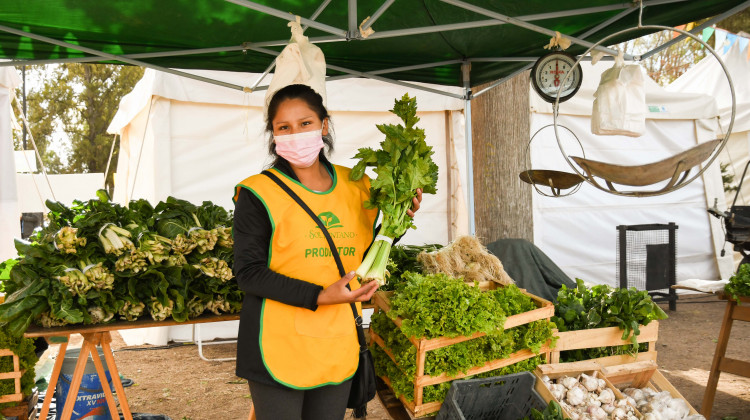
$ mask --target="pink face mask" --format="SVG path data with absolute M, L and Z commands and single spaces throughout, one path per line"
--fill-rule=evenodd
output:
M 285 159 L 295 167 L 304 168 L 310 167 L 315 161 L 324 145 L 322 137 L 322 130 L 317 130 L 285 135 L 273 136 L 276 144 L 276 150 L 277 154 Z

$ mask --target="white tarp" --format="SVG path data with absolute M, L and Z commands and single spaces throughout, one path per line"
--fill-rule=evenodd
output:
M 722 60 L 729 73 L 735 90 L 736 108 L 735 120 L 730 137 L 724 149 L 720 154 L 718 160 L 722 164 L 728 164 L 727 173 L 734 175 L 734 185 L 739 185 L 741 176 L 750 156 L 750 64 L 747 53 L 747 47 L 743 49 L 739 42 L 735 42 L 726 54 L 722 55 Z M 666 88 L 670 90 L 711 95 L 715 97 L 721 117 L 722 128 L 726 133 L 731 117 L 731 107 L 732 103 L 729 83 L 723 68 L 715 58 L 709 56 L 701 61 Z M 750 205 L 750 183 L 742 183 L 740 194 L 737 197 L 737 205 Z M 726 203 L 719 199 L 719 208 L 723 208 L 724 204 L 730 207 L 735 197 L 735 192 L 729 191 L 725 195 Z M 742 256 L 738 253 L 734 253 L 735 263 L 739 263 Z M 732 251 L 732 244 L 726 243 L 727 252 Z M 712 199 L 709 204 L 714 204 Z
M 96 198 L 96 191 L 104 187 L 104 173 L 70 174 L 48 174 L 46 179 L 43 173 L 17 173 L 16 178 L 18 189 L 19 210 L 24 213 L 37 212 L 45 212 L 49 211 L 44 203 L 48 199 L 57 201 L 67 206 L 71 205 L 74 200 L 83 201 Z
M 264 92 L 245 93 L 147 69 L 143 78 L 121 102 L 120 107 L 109 128 L 109 132 L 121 134 L 120 153 L 115 179 L 114 201 L 123 203 L 134 198 L 145 198 L 154 203 L 173 196 L 196 203 L 208 200 L 232 210 L 233 187 L 246 177 L 258 173 L 269 164 L 262 109 Z M 416 220 L 417 230 L 408 232 L 401 243 L 447 243 L 451 235 L 466 234 L 468 230 L 465 203 L 460 185 L 464 184 L 465 164 L 463 101 L 445 96 L 371 80 L 347 79 L 327 83 L 328 109 L 332 117 L 335 150 L 331 158 L 333 163 L 351 167 L 355 162 L 352 158 L 359 147 L 376 147 L 383 138 L 375 124 L 400 122 L 390 111 L 396 99 L 407 93 L 417 98 L 420 121 L 417 125 L 425 130 L 428 142 L 435 150 L 433 158 L 440 168 L 437 196 L 425 196 Z M 192 328 L 183 326 L 166 329 L 122 331 L 128 344 L 163 344 L 170 340 L 192 340 Z M 251 86 L 259 76 L 255 74 L 207 71 L 190 71 L 200 75 L 244 86 Z M 203 339 L 236 337 L 236 323 L 202 329 Z M 461 94 L 463 89 L 432 86 L 443 91 Z
M 21 237 L 20 224 L 20 216 L 18 204 L 18 194 L 15 176 L 16 172 L 14 160 L 11 117 L 12 113 L 11 109 L 12 91 L 22 83 L 20 79 L 13 68 L 3 66 L 0 70 L 0 262 L 17 256 L 12 239 Z
M 645 198 L 623 197 L 605 193 L 584 182 L 577 193 L 563 198 L 551 198 L 533 194 L 534 242 L 572 278 L 580 278 L 588 282 L 616 286 L 617 260 L 617 225 L 677 223 L 677 280 L 695 278 L 712 280 L 726 277 L 732 270 L 730 257 L 720 258 L 718 254 L 723 238 L 721 227 L 706 213 L 707 201 L 721 193 L 721 178 L 716 163 L 707 170 L 702 178 L 670 194 Z M 581 156 L 581 145 L 586 158 L 625 165 L 637 165 L 659 161 L 715 137 L 712 127 L 716 126 L 717 106 L 711 96 L 668 92 L 646 77 L 646 93 L 647 107 L 646 134 L 638 138 L 619 136 L 596 136 L 591 134 L 590 119 L 593 97 L 601 72 L 611 66 L 613 62 L 602 62 L 593 67 L 590 63 L 582 63 L 584 83 L 576 96 L 561 105 L 558 123 L 572 131 L 581 144 L 563 128 L 558 128 L 567 156 Z M 573 172 L 562 154 L 551 126 L 539 133 L 530 145 L 532 169 L 550 169 Z M 552 107 L 531 91 L 531 133 L 552 122 Z

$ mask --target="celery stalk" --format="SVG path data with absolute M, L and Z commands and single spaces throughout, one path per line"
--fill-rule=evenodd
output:
M 359 267 L 356 271 L 356 276 L 360 281 L 364 280 L 366 275 L 369 271 L 375 259 L 377 252 L 381 245 L 383 241 L 377 241 L 373 243 L 363 261 Z
M 364 281 L 377 281 L 381 286 L 385 285 L 385 272 L 391 248 L 391 244 L 386 241 L 378 241 L 380 244 L 378 248 L 374 262 L 367 273 L 364 277 Z M 373 253 L 372 249 L 368 255 Z

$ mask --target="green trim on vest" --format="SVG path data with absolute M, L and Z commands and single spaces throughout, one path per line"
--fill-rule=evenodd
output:
M 338 175 L 336 170 L 334 166 L 332 182 L 332 186 L 328 190 L 319 192 L 310 189 L 300 182 L 289 176 L 276 168 L 272 168 L 273 171 L 289 180 L 299 186 L 303 188 L 307 191 L 319 195 L 325 195 L 333 192 L 337 184 L 338 179 Z
M 357 367 L 352 375 L 339 382 L 330 382 L 308 387 L 300 387 L 284 382 L 275 376 L 270 368 L 267 364 L 265 359 L 264 348 L 262 344 L 263 331 L 264 321 L 263 323 L 265 308 L 266 298 L 264 298 L 262 304 L 261 310 L 259 340 L 259 346 L 263 363 L 267 371 L 272 378 L 279 383 L 287 387 L 298 390 L 308 390 L 330 385 L 339 385 L 353 378 L 356 373 L 358 366 Z M 359 358 L 357 358 L 357 365 L 359 361 Z

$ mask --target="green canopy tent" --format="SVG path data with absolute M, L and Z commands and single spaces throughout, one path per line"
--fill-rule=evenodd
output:
M 384 0 L 363 2 L 355 0 L 108 0 L 4 0 L 0 5 L 0 58 L 11 59 L 0 66 L 73 62 L 124 63 L 149 67 L 241 90 L 263 90 L 260 79 L 252 86 L 239 86 L 206 79 L 173 69 L 206 69 L 266 73 L 271 70 L 273 61 L 290 37 L 285 21 L 300 16 L 310 38 L 325 53 L 329 78 L 366 77 L 429 90 L 437 90 L 409 83 L 413 81 L 464 87 L 466 92 L 460 97 L 467 101 L 467 155 L 471 156 L 470 100 L 531 66 L 546 51 L 543 47 L 557 30 L 574 43 L 567 51 L 580 54 L 605 36 L 637 25 L 641 3 L 621 0 L 470 0 Z M 693 31 L 698 34 L 704 27 L 750 6 L 750 0 L 643 0 L 642 24 L 673 26 L 710 17 L 714 17 Z M 472 166 L 468 158 L 469 214 L 473 216 Z M 610 42 L 615 43 L 645 35 L 647 31 L 631 31 Z M 491 82 L 491 86 L 476 92 L 471 88 Z M 474 233 L 472 216 L 469 230 Z M 376 31 L 368 36 L 368 28 Z

